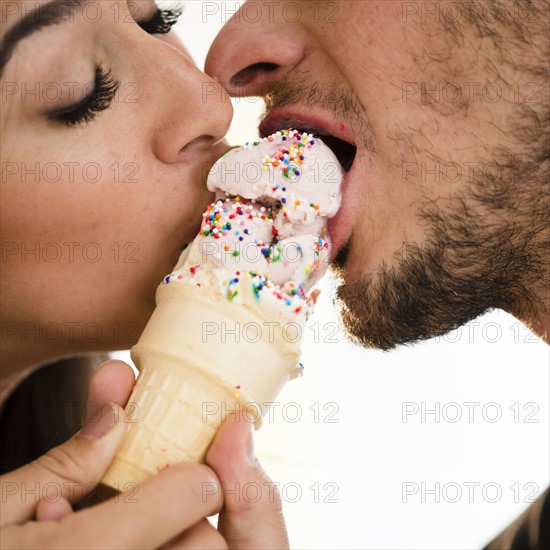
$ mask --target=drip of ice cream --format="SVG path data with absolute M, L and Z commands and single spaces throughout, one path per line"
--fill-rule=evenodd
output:
M 205 211 L 200 232 L 190 247 L 183 252 L 174 271 L 164 279 L 163 283 L 190 283 L 223 295 L 235 303 L 244 305 L 261 312 L 268 318 L 281 315 L 288 320 L 305 321 L 311 304 L 309 292 L 327 270 L 331 244 L 326 228 L 328 219 L 337 213 L 341 200 L 340 187 L 344 172 L 336 156 L 317 136 L 290 129 L 277 132 L 265 138 L 232 150 L 217 161 L 208 176 L 207 187 L 216 194 L 216 199 Z

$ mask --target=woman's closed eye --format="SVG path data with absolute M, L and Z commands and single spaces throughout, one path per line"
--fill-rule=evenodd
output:
M 93 89 L 86 96 L 69 106 L 46 113 L 46 117 L 50 120 L 60 122 L 66 126 L 73 127 L 92 122 L 98 114 L 110 107 L 115 97 L 120 83 L 114 79 L 109 70 L 102 67 L 96 67 Z M 146 20 L 136 22 L 144 31 L 150 34 L 167 34 L 177 22 L 183 12 L 183 4 L 172 8 L 158 9 Z
M 116 95 L 119 84 L 112 76 L 110 71 L 102 67 L 96 67 L 93 89 L 86 96 L 69 106 L 49 112 L 46 116 L 51 120 L 60 122 L 67 126 L 72 127 L 91 122 L 95 119 L 96 115 L 109 108 Z M 151 18 L 143 21 L 135 21 L 139 26 L 149 34 L 166 34 L 177 22 L 183 11 L 183 5 L 168 9 L 157 9 Z
M 72 105 L 59 109 L 47 113 L 47 118 L 51 120 L 60 122 L 70 127 L 89 122 L 93 120 L 97 114 L 109 108 L 116 94 L 119 84 L 112 76 L 110 71 L 101 67 L 97 67 L 95 74 L 94 85 L 91 91 L 84 97 Z

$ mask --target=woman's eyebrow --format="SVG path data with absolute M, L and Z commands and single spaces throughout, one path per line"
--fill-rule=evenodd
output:
M 74 17 L 75 9 L 79 9 L 90 0 L 52 0 L 26 13 L 5 35 L 0 44 L 0 78 L 16 46 L 19 42 L 33 33 L 48 26 L 64 22 L 70 22 L 74 21 Z

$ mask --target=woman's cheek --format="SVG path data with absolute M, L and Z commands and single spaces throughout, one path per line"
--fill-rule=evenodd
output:
M 147 194 L 139 184 L 108 179 L 98 180 L 90 160 L 76 165 L 67 159 L 57 162 L 33 162 L 18 162 L 19 170 L 3 183 L 2 227 L 3 302 L 10 314 L 10 321 L 22 330 L 38 330 L 39 340 L 60 339 L 66 347 L 109 349 L 127 345 L 131 336 L 141 331 L 154 306 L 154 291 L 167 265 L 159 265 L 163 244 L 155 241 L 154 214 L 140 215 L 146 211 Z M 56 173 L 69 165 L 72 171 L 71 176 L 57 177 Z M 88 338 L 84 326 L 91 335 L 96 326 L 96 336 Z M 124 335 L 117 331 L 117 325 L 125 327 Z

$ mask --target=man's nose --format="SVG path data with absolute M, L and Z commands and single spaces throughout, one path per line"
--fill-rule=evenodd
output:
M 208 55 L 205 68 L 206 72 L 223 85 L 232 96 L 248 96 L 265 95 L 273 82 L 280 80 L 290 71 L 296 68 L 304 58 L 306 50 L 306 31 L 299 22 L 291 23 L 285 20 L 284 2 L 255 2 L 257 16 L 253 19 L 247 17 L 246 4 L 231 18 L 214 41 Z

